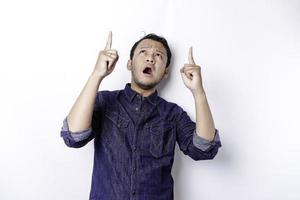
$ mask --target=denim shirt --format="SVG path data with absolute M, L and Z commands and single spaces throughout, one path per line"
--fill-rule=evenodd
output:
M 91 128 L 80 132 L 71 132 L 68 127 L 67 116 L 63 121 L 63 126 L 61 130 L 61 136 L 68 147 L 79 148 L 85 145 L 94 138 L 94 161 L 91 188 L 89 198 L 91 200 L 173 200 L 173 179 L 171 173 L 174 157 L 175 145 L 177 141 L 180 150 L 194 160 L 206 160 L 213 159 L 221 146 L 218 129 L 215 129 L 215 136 L 213 141 L 209 141 L 197 135 L 195 131 L 196 125 L 182 108 L 176 104 L 167 101 L 158 95 L 157 90 L 148 97 L 143 97 L 138 93 L 131 89 L 130 83 L 127 83 L 124 89 L 111 91 L 98 91 L 94 107 Z

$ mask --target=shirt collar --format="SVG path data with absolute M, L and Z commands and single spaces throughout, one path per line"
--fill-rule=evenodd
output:
M 135 91 L 131 88 L 131 83 L 127 83 L 125 86 L 124 91 L 125 89 L 125 93 L 130 103 L 131 103 L 136 95 L 141 95 Z M 158 98 L 158 93 L 156 89 L 154 92 L 147 97 L 143 97 L 147 100 L 151 103 L 151 104 L 156 105 Z

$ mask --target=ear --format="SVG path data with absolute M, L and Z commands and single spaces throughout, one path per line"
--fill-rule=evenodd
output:
M 165 79 L 168 78 L 169 74 L 169 71 L 170 67 L 166 67 L 164 74 L 164 77 Z
M 127 65 L 127 69 L 131 71 L 132 67 L 132 60 L 128 60 Z

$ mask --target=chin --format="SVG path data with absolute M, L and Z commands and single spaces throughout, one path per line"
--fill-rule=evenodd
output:
M 141 88 L 145 90 L 149 90 L 154 88 L 157 84 L 158 83 L 147 83 L 137 82 L 136 84 Z
M 134 80 L 136 84 L 137 85 L 141 88 L 145 90 L 149 90 L 154 88 L 155 87 L 159 84 L 159 82 L 151 81 L 152 82 L 147 82 L 136 80 Z
M 160 82 L 160 80 L 152 80 L 148 79 L 138 78 L 137 77 L 135 73 L 132 73 L 132 76 L 134 81 L 137 86 L 145 90 L 149 90 L 152 89 L 157 86 Z

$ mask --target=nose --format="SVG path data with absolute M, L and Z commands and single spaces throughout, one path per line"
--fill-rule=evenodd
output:
M 149 55 L 149 57 L 148 55 L 146 59 L 147 63 L 155 64 L 153 63 L 155 62 L 152 55 Z

